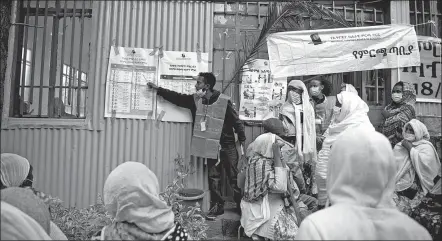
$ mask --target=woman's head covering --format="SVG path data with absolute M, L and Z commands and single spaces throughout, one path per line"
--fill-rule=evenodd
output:
M 301 133 L 296 133 L 297 139 L 296 143 L 299 155 L 304 157 L 306 161 L 307 160 L 316 160 L 316 135 L 315 116 L 315 112 L 310 100 L 307 89 L 304 83 L 300 80 L 293 80 L 289 83 L 289 87 L 291 87 L 303 90 L 302 95 L 302 104 L 303 120 L 302 129 L 296 129 L 303 132 Z M 286 104 L 283 105 L 281 114 L 288 116 L 292 116 L 295 110 L 292 106 Z M 300 122 L 299 118 L 292 118 L 290 118 L 294 120 L 295 127 L 300 126 Z M 302 135 L 303 140 L 299 139 Z M 302 142 L 302 148 L 300 147 Z
M 21 186 L 26 179 L 29 173 L 30 169 L 30 164 L 27 159 L 16 154 L 8 153 L 2 153 L 1 156 L 1 181 L 4 186 L 9 187 L 17 187 Z
M 416 119 L 413 119 L 404 125 L 403 132 L 403 137 L 405 133 L 407 126 L 411 126 L 412 130 L 413 129 L 415 137 L 416 139 L 412 142 L 418 142 L 422 140 L 429 141 L 430 139 L 430 135 L 427 128 L 423 123 Z
M 327 181 L 327 192 L 332 205 L 340 203 L 354 204 L 374 208 L 393 208 L 394 204 L 392 200 L 393 193 L 395 189 L 395 182 L 396 168 L 392 149 L 387 138 L 381 134 L 373 130 L 368 129 L 363 126 L 347 129 L 335 142 L 331 150 L 328 166 Z
M 275 134 L 279 136 L 283 136 L 285 133 L 284 125 L 283 125 L 282 121 L 276 118 L 270 118 L 263 121 L 263 125 L 264 131 L 269 132 Z
M 38 222 L 22 211 L 8 203 L 1 200 L 1 240 L 52 240 L 49 236 L 41 226 Z
M 143 231 L 149 233 L 159 233 L 171 229 L 174 225 L 174 214 L 171 208 L 165 202 L 160 199 L 159 192 L 159 184 L 156 176 L 148 167 L 141 163 L 135 162 L 125 162 L 114 169 L 109 175 L 104 186 L 104 203 L 108 212 L 115 218 L 115 222 L 122 222 L 133 223 Z
M 348 92 L 342 92 L 337 95 L 338 102 L 342 104 L 341 109 L 338 115 L 334 117 L 334 123 L 331 124 L 331 128 L 332 127 L 341 123 L 352 123 L 362 121 L 366 121 L 368 118 L 367 114 L 369 110 L 368 106 L 359 96 L 354 93 Z
M 259 136 L 248 146 L 246 154 L 249 158 L 250 157 L 254 155 L 259 155 L 266 158 L 273 158 L 273 151 L 272 147 L 275 142 L 276 138 L 275 134 L 271 133 L 264 133 Z
M 353 85 L 349 84 L 345 84 L 345 91 L 357 94 L 358 96 L 358 92 Z
M 407 104 L 413 106 L 415 106 L 414 105 L 416 101 L 416 92 L 414 87 L 413 84 L 406 82 L 405 82 L 402 81 L 397 83 L 393 86 L 401 86 L 403 87 L 402 96 L 402 100 L 397 104 Z
M 1 200 L 14 206 L 22 211 L 39 223 L 48 235 L 50 231 L 50 216 L 49 209 L 44 202 L 40 198 L 36 196 L 32 190 L 23 188 L 15 187 L 10 187 L 12 188 L 7 188 L 1 191 Z

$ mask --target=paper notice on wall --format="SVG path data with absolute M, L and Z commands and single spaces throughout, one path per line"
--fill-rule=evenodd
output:
M 200 53 L 192 52 L 164 51 L 163 56 L 159 61 L 159 67 L 158 86 L 183 94 L 193 94 L 195 91 L 195 86 L 196 82 L 195 78 L 199 72 L 208 72 L 208 53 Z M 190 110 L 186 108 L 182 108 L 165 100 L 159 96 L 157 104 L 157 113 L 164 111 L 164 115 L 161 120 L 163 121 L 178 122 L 192 122 L 192 118 Z
M 270 73 L 269 62 L 268 60 L 258 59 L 247 65 L 244 66 L 244 70 L 240 87 L 240 112 L 239 110 L 240 119 L 247 120 L 261 121 L 273 117 L 278 117 L 280 108 L 285 100 L 287 84 L 286 78 L 273 79 Z
M 420 66 L 402 68 L 399 74 L 399 80 L 402 81 L 413 83 L 417 94 L 417 102 L 430 102 L 441 103 L 441 71 L 441 39 L 437 38 L 422 36 L 418 36 L 418 42 L 420 54 L 421 64 Z
M 271 71 L 274 77 L 300 76 L 348 72 L 414 66 L 420 65 L 420 59 L 416 34 L 413 26 L 403 25 L 382 25 L 378 26 L 312 30 L 304 31 L 294 31 L 275 33 L 268 36 L 267 41 Z
M 105 117 L 119 118 L 150 119 L 154 117 L 156 96 L 155 93 L 147 88 L 147 82 L 156 82 L 157 64 L 157 56 L 150 56 L 152 49 L 117 47 L 112 46 L 110 52 L 108 71 L 106 82 Z

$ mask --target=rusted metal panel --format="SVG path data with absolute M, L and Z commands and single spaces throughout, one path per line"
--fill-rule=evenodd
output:
M 91 86 L 88 91 L 88 113 L 93 121 L 91 130 L 68 128 L 18 128 L 1 131 L 1 153 L 9 152 L 18 154 L 28 158 L 35 169 L 36 188 L 51 195 L 61 198 L 67 206 L 85 207 L 95 202 L 98 194 L 102 192 L 104 182 L 107 176 L 117 165 L 127 161 L 138 161 L 147 165 L 158 177 L 162 190 L 174 179 L 174 160 L 179 154 L 194 166 L 195 171 L 188 179 L 189 186 L 208 190 L 207 175 L 203 160 L 190 160 L 191 123 L 183 123 L 158 122 L 149 120 L 117 119 L 113 121 L 104 118 L 105 86 L 109 51 L 112 44 L 127 47 L 152 48 L 162 46 L 164 50 L 181 51 L 196 51 L 198 42 L 202 51 L 212 55 L 213 23 L 213 2 L 177 1 L 93 1 L 93 27 L 90 51 L 92 65 L 88 73 Z

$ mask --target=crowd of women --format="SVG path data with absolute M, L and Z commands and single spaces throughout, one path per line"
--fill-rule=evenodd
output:
M 265 133 L 257 137 L 248 147 L 244 158 L 239 163 L 238 185 L 241 189 L 241 225 L 246 235 L 256 240 L 278 240 L 379 239 L 427 240 L 440 239 L 441 179 L 441 164 L 436 150 L 429 140 L 429 134 L 426 126 L 415 118 L 414 104 L 416 96 L 410 84 L 401 82 L 395 85 L 392 92 L 392 101 L 383 112 L 384 121 L 380 133 L 375 130 L 368 117 L 369 108 L 352 85 L 343 84 L 340 93 L 335 97 L 329 96 L 330 86 L 324 79 L 313 79 L 307 83 L 297 80 L 291 80 L 288 86 L 287 100 L 281 109 L 280 118 L 270 118 L 262 122 Z M 188 240 L 192 239 L 175 219 L 173 211 L 161 198 L 157 177 L 149 168 L 139 162 L 125 162 L 117 167 L 109 174 L 104 186 L 104 205 L 114 221 L 100 231 L 98 240 Z M 1 159 L 1 240 L 67 240 L 66 235 L 52 222 L 46 195 L 33 188 L 34 178 L 29 160 L 15 154 L 3 153 Z

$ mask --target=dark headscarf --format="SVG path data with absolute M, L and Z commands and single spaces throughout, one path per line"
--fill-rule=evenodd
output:
M 48 235 L 50 231 L 50 216 L 49 209 L 41 199 L 34 194 L 32 190 L 28 189 L 15 187 L 7 188 L 1 191 L 1 200 L 15 207 L 25 213 L 39 223 L 46 232 Z
M 276 118 L 270 118 L 268 119 L 263 121 L 263 127 L 265 131 L 265 132 L 269 132 L 279 136 L 283 136 L 285 134 L 285 130 L 282 121 Z

